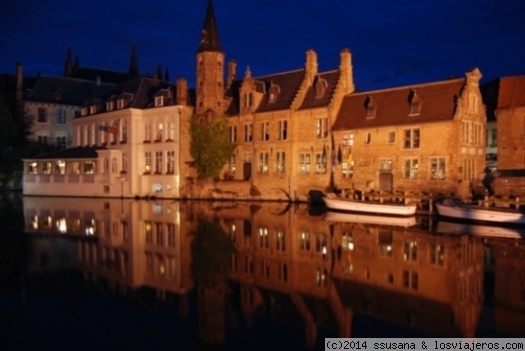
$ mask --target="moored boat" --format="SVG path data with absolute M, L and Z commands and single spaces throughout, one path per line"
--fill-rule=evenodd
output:
M 365 213 L 378 215 L 399 216 L 411 216 L 415 215 L 416 209 L 416 204 L 407 204 L 387 202 L 378 202 L 357 200 L 339 197 L 333 194 L 328 194 L 322 198 L 327 208 L 336 211 Z
M 477 205 L 465 204 L 453 199 L 445 199 L 443 202 L 435 204 L 439 216 L 461 220 L 492 222 L 503 224 L 520 225 L 525 225 L 525 213 L 521 212 L 517 210 L 508 208 L 486 207 Z

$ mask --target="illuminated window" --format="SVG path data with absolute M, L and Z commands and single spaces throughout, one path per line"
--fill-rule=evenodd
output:
M 404 178 L 407 179 L 417 179 L 418 177 L 418 160 L 414 158 L 415 159 L 407 159 L 405 160 L 404 169 Z
M 310 171 L 310 154 L 300 154 L 299 157 L 299 172 L 302 173 L 309 173 Z
M 328 136 L 328 118 L 317 118 L 316 121 L 316 138 L 327 138 Z
M 275 171 L 279 173 L 285 172 L 285 152 L 283 151 L 279 151 L 274 155 L 276 155 L 275 159 L 276 163 L 276 166 Z
M 445 158 L 430 158 L 430 179 L 435 180 L 444 180 L 446 175 L 445 168 Z

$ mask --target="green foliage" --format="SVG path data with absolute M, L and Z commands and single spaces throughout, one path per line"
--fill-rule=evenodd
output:
M 0 164 L 0 185 L 8 183 L 14 172 L 22 170 L 22 164 L 21 159 L 25 156 L 33 155 L 37 154 L 37 150 L 31 153 L 27 139 L 31 132 L 32 123 L 30 118 L 25 112 L 21 104 L 13 113 L 4 103 L 0 102 L 0 157 L 2 161 Z
M 235 149 L 236 145 L 230 142 L 228 125 L 225 117 L 216 117 L 206 124 L 199 124 L 194 117 L 190 122 L 190 153 L 194 160 L 194 165 L 199 176 L 205 178 L 218 178 L 223 167 L 229 160 Z

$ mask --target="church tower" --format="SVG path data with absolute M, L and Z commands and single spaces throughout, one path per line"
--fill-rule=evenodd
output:
M 222 114 L 224 110 L 223 102 L 224 94 L 224 53 L 221 48 L 217 26 L 215 18 L 212 0 L 209 0 L 199 44 L 196 54 L 196 114 L 200 117 L 207 115 Z

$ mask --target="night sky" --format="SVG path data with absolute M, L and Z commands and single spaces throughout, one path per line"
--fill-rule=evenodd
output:
M 482 83 L 500 76 L 525 74 L 525 0 L 439 0 L 433 1 L 395 0 L 214 0 L 214 6 L 222 45 L 227 61 L 234 59 L 238 64 L 237 73 L 241 78 L 248 65 L 254 76 L 303 68 L 307 49 L 317 51 L 320 71 L 336 69 L 339 63 L 339 53 L 344 47 L 352 51 L 355 82 L 360 91 L 446 79 L 452 76 L 463 76 L 466 71 L 478 66 L 484 76 Z M 0 2 L 0 73 L 15 73 L 15 62 L 22 61 L 25 75 L 62 75 L 66 48 L 71 47 L 81 66 L 124 71 L 128 69 L 132 42 L 136 39 L 140 74 L 154 73 L 158 64 L 168 68 L 171 81 L 183 76 L 194 87 L 195 73 L 195 56 L 208 0 L 135 1 L 110 0 L 73 1 L 69 0 L 18 0 Z

